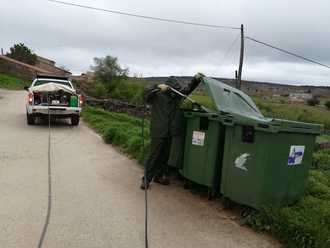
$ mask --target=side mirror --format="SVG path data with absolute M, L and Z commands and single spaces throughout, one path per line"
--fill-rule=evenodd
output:
M 29 87 L 28 86 L 24 86 L 24 90 L 29 91 Z

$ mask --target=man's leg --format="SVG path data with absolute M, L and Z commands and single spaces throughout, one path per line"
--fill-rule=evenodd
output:
M 171 139 L 169 138 L 165 138 L 162 140 L 161 149 L 161 153 L 158 161 L 159 165 L 159 170 L 156 172 L 154 181 L 161 184 L 166 185 L 170 184 L 168 176 L 169 172 L 167 161 L 168 162 L 170 151 Z
M 143 181 L 141 187 L 142 189 L 146 188 L 152 180 L 156 174 L 160 169 L 161 164 L 159 162 L 162 150 L 162 146 L 163 142 L 162 143 L 162 138 L 152 138 L 151 141 L 149 156 L 145 162 L 145 166 L 147 178 L 147 185 L 144 185 L 144 180 L 141 181 Z

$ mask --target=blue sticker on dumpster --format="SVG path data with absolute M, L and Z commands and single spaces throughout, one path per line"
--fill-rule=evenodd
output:
M 299 146 L 293 145 L 295 146 L 291 146 L 289 155 L 288 160 L 288 165 L 291 166 L 298 165 L 302 163 L 303 158 L 304 154 L 305 146 Z

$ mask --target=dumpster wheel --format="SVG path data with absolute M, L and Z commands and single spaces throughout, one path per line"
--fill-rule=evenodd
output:
M 184 178 L 184 182 L 183 186 L 185 190 L 187 190 L 191 189 L 191 182 L 189 180 L 185 179 Z
M 216 191 L 212 188 L 208 188 L 208 200 L 210 200 L 214 199 L 216 195 Z

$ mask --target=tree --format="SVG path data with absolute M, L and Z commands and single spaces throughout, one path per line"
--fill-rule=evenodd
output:
M 20 61 L 31 65 L 35 65 L 37 61 L 37 55 L 23 43 L 18 43 L 20 44 L 14 44 L 14 46 L 10 48 L 10 52 L 5 55 L 7 56 Z
M 117 57 L 113 57 L 109 55 L 108 56 L 101 58 L 94 58 L 94 61 L 95 65 L 91 67 L 95 74 L 96 79 L 106 85 L 110 91 L 115 88 L 118 83 L 122 80 L 127 78 L 128 73 L 128 69 L 127 68 L 123 68 L 119 65 Z

